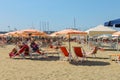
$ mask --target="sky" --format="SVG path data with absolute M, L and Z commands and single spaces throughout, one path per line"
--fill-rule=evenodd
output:
M 42 31 L 47 30 L 57 31 L 62 30 L 66 28 L 76 28 L 84 31 L 88 29 L 96 26 L 102 24 L 107 21 L 116 19 L 120 18 L 120 0 L 0 0 L 0 31 L 19 30 L 31 28 L 38 29 Z M 74 23 L 75 21 L 75 25 L 74 27 Z

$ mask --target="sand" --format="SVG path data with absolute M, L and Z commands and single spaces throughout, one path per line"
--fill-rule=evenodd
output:
M 110 61 L 109 58 L 108 54 L 113 53 L 120 53 L 117 51 L 98 51 L 98 52 L 96 56 L 98 57 L 94 58 L 93 59 L 90 55 L 87 59 L 88 60 L 82 63 L 70 63 L 67 61 L 60 61 L 59 58 L 55 57 L 50 57 L 47 59 L 34 59 L 32 60 L 28 58 L 26 59 L 22 59 L 18 57 L 14 59 L 10 59 L 8 55 L 8 54 L 11 50 L 13 47 L 13 45 L 8 45 L 4 48 L 0 47 L 0 80 L 119 80 L 120 78 L 120 64 L 119 64 L 114 61 Z M 89 51 L 88 48 L 85 48 L 86 51 Z

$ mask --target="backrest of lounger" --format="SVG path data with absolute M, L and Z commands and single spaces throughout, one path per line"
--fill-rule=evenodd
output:
M 62 46 L 61 45 L 60 49 L 64 55 L 64 56 L 68 57 L 69 55 L 68 51 L 67 51 L 66 47 Z
M 76 56 L 81 57 L 83 57 L 82 50 L 82 48 L 80 47 L 73 47 L 74 49 L 74 53 L 75 51 Z

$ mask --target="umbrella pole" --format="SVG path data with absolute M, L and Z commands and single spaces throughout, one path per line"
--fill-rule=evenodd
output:
M 88 41 L 87 39 L 88 45 L 89 50 L 90 48 L 90 44 L 91 44 L 90 40 L 90 36 L 88 36 Z
M 117 51 L 119 51 L 119 47 L 118 49 L 119 43 L 119 35 L 117 38 Z
M 70 38 L 70 33 L 69 36 L 69 62 L 71 62 L 71 57 L 72 57 L 71 53 L 71 49 Z

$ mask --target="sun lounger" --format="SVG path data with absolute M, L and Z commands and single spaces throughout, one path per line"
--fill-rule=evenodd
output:
M 80 62 L 81 61 L 82 62 L 86 57 L 84 52 L 81 47 L 73 47 L 74 51 L 74 53 L 75 53 L 77 58 L 75 59 L 79 61 L 78 57 L 79 58 L 81 58 Z
M 120 53 L 114 53 L 112 54 L 108 54 L 111 61 L 112 59 L 113 56 L 115 60 L 115 61 L 119 63 L 120 63 Z
M 15 49 L 17 48 L 13 48 L 13 49 L 9 54 L 10 58 L 12 58 L 16 56 L 20 56 L 24 58 L 26 58 L 24 57 L 29 55 L 29 47 L 26 45 L 25 45 L 19 50 Z
M 97 51 L 98 51 L 98 47 L 95 46 L 90 52 L 86 52 L 85 51 L 86 55 L 91 55 L 96 57 Z
M 69 58 L 69 53 L 67 49 L 65 48 L 67 47 L 62 46 L 58 47 L 60 48 L 61 52 L 63 55 L 64 56 L 61 58 L 63 61 L 63 57 L 69 59 L 67 58 Z

